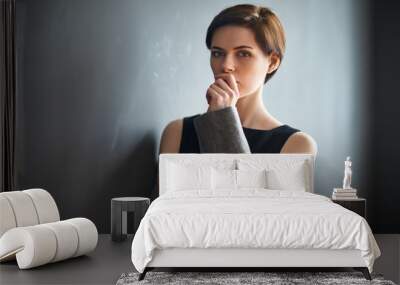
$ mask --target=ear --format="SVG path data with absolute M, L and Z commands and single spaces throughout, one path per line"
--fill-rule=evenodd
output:
M 267 73 L 268 74 L 272 73 L 274 71 L 279 67 L 280 63 L 280 59 L 277 53 L 272 52 L 269 57 L 270 64 L 269 65 Z

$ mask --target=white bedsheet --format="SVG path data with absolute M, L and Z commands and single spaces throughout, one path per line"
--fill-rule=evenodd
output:
M 324 249 L 358 249 L 371 273 L 374 261 L 381 253 L 368 224 L 364 218 L 340 206 L 324 196 L 306 192 L 277 190 L 247 189 L 238 191 L 218 191 L 218 193 L 193 191 L 170 192 L 162 195 L 153 201 L 141 222 L 132 242 L 131 258 L 136 269 L 141 273 L 152 259 L 154 248 L 162 249 L 172 247 L 186 248 L 190 247 L 201 248 L 296 248 L 309 249 L 313 248 Z

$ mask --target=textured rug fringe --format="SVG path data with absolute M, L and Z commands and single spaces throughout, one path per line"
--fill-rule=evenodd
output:
M 116 284 L 121 285 L 152 284 L 162 285 L 163 284 L 219 284 L 223 285 L 240 284 L 262 284 L 273 285 L 282 284 L 286 285 L 309 284 L 328 284 L 326 285 L 364 284 L 397 285 L 389 280 L 385 280 L 381 274 L 371 274 L 372 281 L 366 280 L 361 272 L 185 272 L 168 272 L 152 271 L 147 273 L 144 280 L 138 281 L 139 272 L 122 273 Z

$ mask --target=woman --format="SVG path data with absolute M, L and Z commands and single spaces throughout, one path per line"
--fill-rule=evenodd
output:
M 270 80 L 279 67 L 283 58 L 285 47 L 285 37 L 283 28 L 277 16 L 269 9 L 265 7 L 244 4 L 227 8 L 220 12 L 212 21 L 207 31 L 206 42 L 208 48 L 211 52 L 210 63 L 215 80 L 208 88 L 205 96 L 209 105 L 207 112 L 211 112 L 231 106 L 236 107 L 242 127 L 252 153 L 310 153 L 316 155 L 317 151 L 317 146 L 313 138 L 307 134 L 280 122 L 269 113 L 263 103 L 263 85 Z M 172 121 L 165 128 L 162 134 L 160 145 L 160 153 L 199 153 L 198 141 L 192 120 L 201 114 L 196 115 Z

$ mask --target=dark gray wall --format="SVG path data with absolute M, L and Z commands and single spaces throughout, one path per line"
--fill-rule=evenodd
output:
M 373 229 L 379 233 L 400 233 L 400 195 L 398 179 L 400 175 L 400 131 L 399 108 L 400 104 L 399 79 L 400 55 L 400 1 L 374 1 L 372 8 L 373 36 L 371 44 L 374 48 L 371 57 L 373 61 L 371 78 L 373 94 L 371 98 L 370 111 L 372 118 L 370 133 L 372 144 L 369 154 L 372 167 L 369 175 L 371 187 L 370 212 L 373 219 Z
M 213 78 L 209 63 L 209 54 L 205 45 L 205 33 L 210 21 L 222 8 L 242 2 L 238 1 L 170 1 L 42 0 L 17 0 L 18 91 L 17 108 L 17 185 L 19 189 L 42 187 L 52 193 L 59 206 L 62 218 L 81 216 L 93 219 L 100 232 L 110 232 L 110 198 L 117 196 L 150 196 L 156 176 L 156 161 L 161 133 L 168 121 L 206 111 L 207 105 L 204 95 Z M 313 135 L 319 146 L 315 184 L 316 193 L 330 196 L 333 187 L 341 186 L 343 175 L 343 161 L 347 155 L 352 156 L 354 168 L 353 186 L 359 189 L 360 196 L 368 197 L 368 213 L 373 231 L 383 233 L 399 233 L 397 221 L 382 217 L 396 212 L 396 208 L 380 201 L 398 196 L 393 180 L 385 180 L 385 174 L 396 170 L 388 169 L 387 159 L 393 159 L 394 145 L 378 143 L 375 136 L 378 129 L 385 134 L 392 125 L 383 123 L 389 118 L 385 109 L 393 99 L 395 89 L 384 92 L 385 78 L 382 74 L 376 86 L 372 88 L 374 77 L 371 43 L 380 26 L 373 26 L 372 18 L 385 27 L 386 22 L 380 18 L 388 11 L 382 6 L 381 14 L 374 17 L 367 1 L 305 1 L 265 1 L 251 2 L 272 7 L 282 20 L 287 36 L 287 49 L 282 66 L 274 78 L 264 89 L 264 102 L 269 111 L 280 120 Z M 384 40 L 376 44 L 385 50 Z M 380 99 L 383 91 L 386 99 Z

